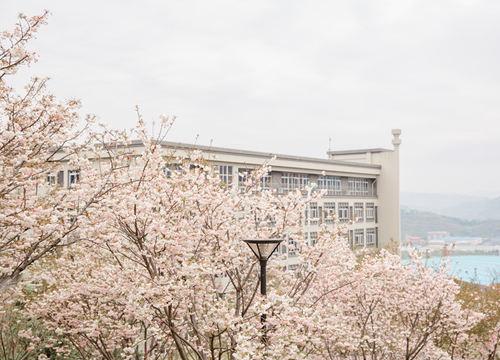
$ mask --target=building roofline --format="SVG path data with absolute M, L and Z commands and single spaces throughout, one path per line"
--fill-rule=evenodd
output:
M 265 159 L 275 156 L 277 160 L 292 161 L 303 161 L 324 164 L 349 166 L 354 167 L 381 169 L 381 165 L 357 163 L 347 161 L 323 159 L 319 158 L 308 157 L 289 155 L 273 153 L 269 153 L 245 150 L 226 148 L 184 143 L 167 141 L 161 141 L 161 146 L 166 148 L 186 150 L 200 150 L 212 153 L 234 155 L 242 155 Z M 142 145 L 142 140 L 132 140 L 132 146 L 138 146 Z
M 387 149 L 381 148 L 370 148 L 372 149 L 367 149 L 349 150 L 329 151 L 326 153 L 329 155 L 353 155 L 357 154 L 374 153 L 389 152 L 393 152 L 394 150 Z

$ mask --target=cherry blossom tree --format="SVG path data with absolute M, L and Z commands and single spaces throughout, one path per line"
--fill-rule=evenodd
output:
M 2 32 L 0 39 L 0 295 L 24 271 L 40 258 L 71 242 L 71 237 L 79 228 L 79 219 L 98 199 L 100 195 L 117 185 L 114 175 L 115 170 L 125 165 L 126 152 L 114 153 L 113 141 L 124 140 L 121 134 L 103 129 L 97 134 L 90 132 L 91 116 L 82 122 L 77 113 L 80 103 L 77 99 L 60 102 L 47 90 L 47 79 L 35 78 L 19 94 L 6 80 L 15 75 L 19 69 L 36 61 L 35 54 L 27 50 L 27 42 L 32 39 L 39 28 L 46 23 L 48 11 L 40 16 L 28 17 L 21 14 L 13 32 Z M 64 163 L 79 172 L 80 184 L 70 189 L 61 184 L 58 175 Z M 96 165 L 103 153 L 112 161 L 100 166 Z M 103 144 L 100 148 L 91 145 L 98 141 Z
M 20 95 L 5 80 L 36 59 L 26 48 L 26 43 L 47 19 L 47 13 L 33 19 L 21 15 L 19 24 L 12 33 L 3 33 L 0 44 L 0 288 L 3 304 L 23 303 L 15 320 L 19 327 L 2 326 L 1 339 L 24 344 L 19 359 L 35 354 L 41 359 L 48 356 L 39 345 L 65 358 L 144 359 L 442 359 L 496 357 L 499 327 L 490 328 L 486 342 L 476 345 L 473 331 L 482 316 L 456 299 L 460 286 L 447 276 L 446 266 L 429 270 L 415 253 L 412 264 L 404 265 L 400 258 L 387 252 L 362 257 L 348 249 L 343 226 L 323 227 L 314 246 L 306 242 L 301 229 L 305 207 L 302 189 L 282 195 L 260 188 L 261 180 L 269 171 L 269 162 L 247 174 L 242 191 L 222 182 L 216 169 L 195 150 L 183 157 L 162 147 L 159 140 L 151 140 L 141 119 L 134 135 L 142 141 L 140 151 L 134 153 L 125 134 L 106 130 L 90 131 L 91 117 L 79 131 L 78 101 L 59 102 L 47 91 L 46 80 L 34 78 Z M 279 253 L 268 264 L 268 297 L 259 294 L 258 264 L 242 240 L 251 238 L 279 238 L 296 242 L 301 266 L 295 271 L 285 271 Z M 52 181 L 62 168 L 79 170 L 80 180 L 69 188 Z M 30 273 L 16 288 L 13 281 L 29 267 Z M 21 329 L 21 318 L 36 324 L 37 329 Z M 171 121 L 163 116 L 164 129 L 168 130 Z M 261 314 L 268 315 L 264 328 L 261 322 Z M 0 311 L 3 320 L 8 313 L 3 307 Z M 42 339 L 44 331 L 52 334 Z
M 425 267 L 416 254 L 411 265 L 404 265 L 398 256 L 383 251 L 377 255 L 364 257 L 360 263 L 346 245 L 343 227 L 324 228 L 315 245 L 308 245 L 300 231 L 301 213 L 306 209 L 301 192 L 297 191 L 280 196 L 271 190 L 262 191 L 258 186 L 267 169 L 266 163 L 247 179 L 245 191 L 237 191 L 221 182 L 216 170 L 196 152 L 185 158 L 168 157 L 158 143 L 150 142 L 141 129 L 144 150 L 127 171 L 137 179 L 108 193 L 85 219 L 85 225 L 79 230 L 83 240 L 53 257 L 46 257 L 37 264 L 32 283 L 38 286 L 39 295 L 31 298 L 30 316 L 41 318 L 49 329 L 69 339 L 83 358 L 103 357 L 109 359 L 127 358 L 232 359 L 401 359 L 447 359 L 449 348 L 468 339 L 463 334 L 481 319 L 478 314 L 461 308 L 455 297 L 459 288 L 452 279 L 446 278 L 446 267 L 441 267 L 438 272 Z M 269 292 L 267 298 L 260 297 L 257 266 L 242 238 L 292 238 L 298 243 L 301 266 L 295 271 L 284 271 L 278 255 L 269 264 Z M 262 342 L 261 314 L 267 314 L 266 341 Z M 445 333 L 454 344 L 441 342 Z
M 462 309 L 456 298 L 460 288 L 449 276 L 446 264 L 442 264 L 437 268 L 425 267 L 422 258 L 415 253 L 411 254 L 413 262 L 408 265 L 402 263 L 400 257 L 383 250 L 377 255 L 364 257 L 358 270 L 354 275 L 353 283 L 341 296 L 350 299 L 346 313 L 350 316 L 349 322 L 355 327 L 354 338 L 358 346 L 348 353 L 354 358 L 367 359 L 438 359 L 449 358 L 448 351 L 467 339 L 466 333 L 482 318 L 479 313 Z M 443 337 L 454 341 L 443 342 Z
M 53 257 L 47 257 L 37 265 L 38 283 L 45 284 L 42 296 L 33 303 L 36 316 L 42 316 L 48 326 L 72 339 L 73 344 L 86 356 L 102 356 L 109 358 L 140 353 L 144 356 L 168 357 L 171 350 L 181 358 L 211 358 L 215 355 L 231 356 L 235 353 L 250 352 L 262 347 L 260 313 L 267 311 L 257 293 L 256 266 L 241 238 L 286 237 L 291 230 L 296 228 L 302 206 L 300 191 L 279 199 L 272 192 L 258 192 L 258 179 L 249 179 L 246 193 L 239 193 L 222 184 L 215 169 L 194 153 L 167 176 L 163 170 L 168 166 L 162 156 L 161 147 L 143 138 L 146 149 L 130 171 L 138 180 L 109 193 L 86 218 L 86 225 L 78 233 L 85 240 Z M 282 272 L 278 263 L 274 261 L 271 274 Z M 273 228 L 259 220 L 273 218 Z M 254 176 L 263 176 L 265 169 L 255 171 Z M 89 317 L 81 316 L 88 311 Z M 83 322 L 74 322 L 79 317 Z
M 473 280 L 469 282 L 460 282 L 460 289 L 459 298 L 462 303 L 464 308 L 484 314 L 483 319 L 474 326 L 471 330 L 467 332 L 468 338 L 453 350 L 453 359 L 486 359 L 491 360 L 500 358 L 500 309 L 499 305 L 500 299 L 500 286 L 498 274 L 492 274 L 492 283 L 487 286 L 481 284 Z M 451 341 L 446 338 L 443 340 L 451 342 Z

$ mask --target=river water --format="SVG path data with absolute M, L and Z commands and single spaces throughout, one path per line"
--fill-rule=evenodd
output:
M 460 276 L 465 281 L 469 281 L 474 280 L 478 283 L 485 285 L 489 285 L 496 276 L 496 281 L 500 282 L 500 256 L 478 255 L 466 255 L 462 256 L 450 256 L 449 259 L 452 260 L 451 269 L 450 273 Z M 432 266 L 440 263 L 441 258 L 430 258 L 425 260 L 428 266 Z

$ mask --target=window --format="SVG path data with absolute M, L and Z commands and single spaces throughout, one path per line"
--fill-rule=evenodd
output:
M 70 170 L 68 173 L 68 186 L 70 187 L 74 184 L 78 182 L 80 178 L 80 171 L 78 170 Z
M 214 168 L 219 174 L 221 181 L 228 185 L 232 185 L 232 166 L 224 165 L 215 165 Z
M 276 218 L 272 217 L 271 215 L 267 215 L 265 219 L 260 224 L 260 225 L 270 227 L 275 227 L 276 225 Z
M 363 203 L 355 203 L 354 205 L 354 209 L 355 215 L 358 221 L 363 221 Z
M 310 214 L 307 214 L 312 218 L 317 218 L 318 216 L 318 206 L 317 202 L 311 202 L 307 205 L 307 209 L 310 211 Z
M 341 179 L 340 177 L 332 176 L 325 176 L 321 178 L 317 181 L 318 189 L 323 190 L 327 190 L 326 195 L 332 195 L 341 194 Z
M 165 167 L 164 172 L 167 177 L 170 177 L 173 173 L 180 174 L 182 171 L 182 165 L 178 164 L 169 164 Z
M 356 229 L 355 232 L 355 245 L 359 246 L 360 245 L 364 245 L 364 229 Z
M 280 253 L 280 246 L 278 246 L 280 245 L 276 246 L 272 253 L 272 255 L 276 254 L 279 255 Z
M 344 222 L 348 221 L 349 220 L 348 216 L 348 212 L 349 204 L 347 203 L 339 203 L 338 206 L 338 215 L 339 221 Z
M 288 249 L 288 257 L 296 257 L 297 255 L 297 242 L 292 239 L 289 239 L 288 243 L 292 248 L 293 249 Z
M 260 186 L 262 190 L 267 190 L 271 189 L 271 174 L 266 174 L 265 176 L 260 179 Z
M 333 202 L 325 202 L 323 205 L 323 216 L 325 220 L 326 223 L 332 223 L 334 219 L 335 209 L 335 203 Z
M 374 228 L 369 228 L 371 229 L 366 229 L 366 241 L 367 245 L 372 245 L 376 244 L 376 233 Z
M 281 245 L 281 249 L 280 253 L 282 254 L 286 254 L 287 252 L 287 246 L 285 245 Z
M 286 191 L 291 191 L 295 189 L 302 188 L 308 184 L 309 182 L 309 175 L 307 174 L 293 173 L 282 173 L 281 180 L 281 185 L 285 192 Z
M 64 185 L 64 171 L 62 170 L 58 172 L 57 184 L 60 185 Z
M 374 203 L 366 203 L 366 221 L 369 222 L 373 222 L 375 217 L 375 208 Z
M 368 195 L 368 179 L 356 178 L 349 178 L 348 181 L 348 185 L 349 193 L 352 195 Z
M 310 239 L 309 245 L 315 245 L 317 241 L 318 235 L 318 233 L 316 232 L 311 232 L 306 234 L 308 234 L 308 235 L 307 239 L 309 240 Z
M 293 265 L 288 265 L 288 270 L 294 271 L 298 269 L 300 265 L 298 264 L 291 264 Z
M 245 187 L 245 183 L 247 180 L 252 178 L 253 174 L 253 170 L 242 169 L 238 176 L 238 183 L 240 191 L 244 191 Z M 269 173 L 260 179 L 260 185 L 259 185 L 261 190 L 267 190 L 271 189 L 271 173 L 270 175 Z
M 47 184 L 50 185 L 55 185 L 57 179 L 55 174 L 48 174 L 47 177 Z
M 47 185 L 56 185 L 54 184 L 60 185 L 64 185 L 64 171 L 60 170 L 57 174 L 49 173 L 47 176 Z

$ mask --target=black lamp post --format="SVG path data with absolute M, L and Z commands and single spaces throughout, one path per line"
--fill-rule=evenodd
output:
M 244 240 L 258 259 L 260 263 L 260 270 L 261 294 L 266 297 L 266 272 L 267 262 L 270 257 L 274 251 L 283 240 L 281 239 L 252 239 L 248 240 Z M 263 325 L 263 333 L 262 341 L 266 344 L 266 314 L 261 314 L 261 321 Z

